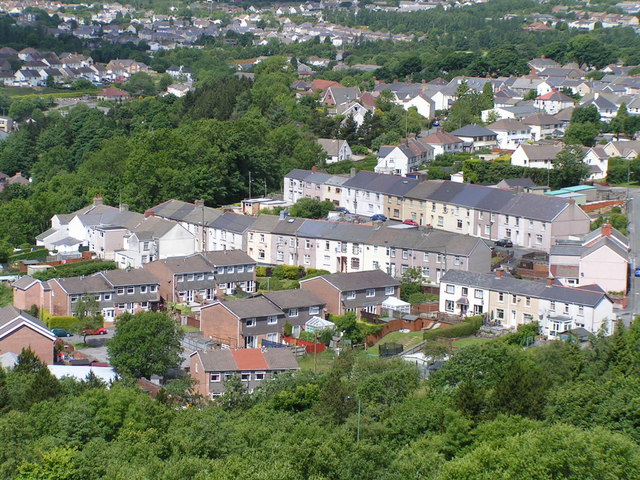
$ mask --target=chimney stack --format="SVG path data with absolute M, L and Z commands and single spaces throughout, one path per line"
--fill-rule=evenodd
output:
M 103 205 L 103 199 L 102 195 L 97 195 L 94 197 L 93 204 L 94 206 Z
M 550 287 L 553 286 L 554 282 L 554 279 L 551 277 L 547 277 L 546 280 L 546 286 Z
M 315 165 L 313 165 L 311 169 L 312 172 L 316 173 L 318 170 L 317 166 Z
M 612 225 L 609 223 L 603 223 L 601 227 L 601 232 L 602 236 L 612 237 Z
M 352 167 L 350 170 L 350 177 L 353 178 L 356 174 L 356 169 Z
M 496 278 L 500 278 L 504 277 L 504 273 L 505 273 L 503 269 L 501 268 L 499 268 L 495 270 L 495 272 Z
M 199 200 L 195 200 L 194 203 L 195 206 L 204 206 L 204 200 L 202 199 L 197 199 Z
M 129 205 L 124 203 L 119 205 L 119 210 L 120 212 L 124 212 L 129 211 Z

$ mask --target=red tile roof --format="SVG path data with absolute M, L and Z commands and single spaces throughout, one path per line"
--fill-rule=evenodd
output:
M 232 350 L 231 353 L 239 370 L 253 370 L 268 369 L 268 365 L 262 353 L 259 349 L 242 349 L 238 350 Z
M 325 90 L 331 87 L 346 88 L 341 84 L 337 82 L 333 81 L 318 79 L 313 80 L 313 81 L 311 85 L 311 89 L 314 90 Z

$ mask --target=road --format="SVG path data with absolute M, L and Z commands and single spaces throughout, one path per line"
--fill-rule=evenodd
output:
M 627 313 L 622 317 L 625 325 L 628 326 L 631 320 L 640 310 L 640 278 L 636 278 L 634 274 L 635 267 L 640 263 L 640 191 L 636 190 L 631 190 L 629 194 L 629 199 L 627 213 L 629 225 L 628 226 L 630 245 L 630 257 L 631 267 L 630 286 L 628 300 Z

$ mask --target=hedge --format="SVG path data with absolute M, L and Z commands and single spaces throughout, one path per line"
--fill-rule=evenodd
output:
M 57 328 L 62 328 L 72 332 L 80 330 L 82 327 L 77 317 L 71 316 L 51 316 L 45 313 L 44 318 L 45 322 L 50 329 Z
M 476 333 L 483 324 L 483 317 L 479 315 L 466 318 L 464 321 L 458 324 L 450 325 L 437 329 L 425 331 L 423 338 L 426 340 L 432 340 L 436 338 L 454 338 L 470 336 Z
M 279 265 L 279 266 L 272 268 L 272 277 L 277 279 L 281 279 L 296 280 L 304 276 L 304 267 L 300 266 L 295 266 Z

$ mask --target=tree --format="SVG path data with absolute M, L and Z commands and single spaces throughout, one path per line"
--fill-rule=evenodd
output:
M 326 218 L 329 212 L 335 209 L 333 204 L 329 201 L 321 201 L 317 199 L 309 198 L 301 198 L 289 210 L 290 215 L 295 217 L 304 218 L 319 219 Z
M 124 314 L 118 320 L 114 337 L 107 345 L 109 358 L 116 371 L 121 375 L 137 378 L 143 377 L 150 378 L 153 374 L 162 375 L 172 368 L 177 368 L 181 362 L 181 341 L 183 334 L 177 323 L 167 313 L 155 312 L 142 312 L 134 315 Z
M 594 145 L 596 137 L 599 133 L 599 128 L 596 124 L 590 123 L 572 123 L 567 129 L 563 138 L 566 143 L 573 144 L 579 144 L 590 147 Z
M 553 162 L 556 174 L 552 179 L 552 188 L 558 189 L 570 186 L 577 185 L 589 175 L 589 168 L 583 161 L 584 154 L 581 147 L 577 145 L 567 145 L 559 152 L 556 158 Z
M 599 113 L 595 105 L 590 105 L 586 107 L 576 107 L 572 113 L 571 119 L 571 123 L 589 123 L 598 124 L 601 118 Z

